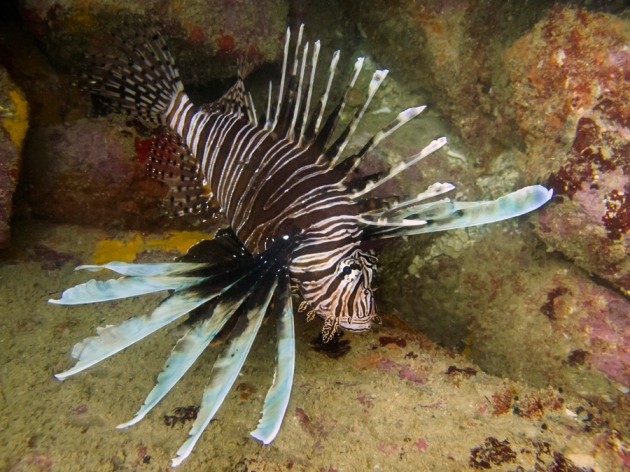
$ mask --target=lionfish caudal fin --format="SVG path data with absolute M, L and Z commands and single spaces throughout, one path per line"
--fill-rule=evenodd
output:
M 118 427 L 125 428 L 138 422 L 162 399 L 187 371 L 233 315 L 237 316 L 236 324 L 223 351 L 215 363 L 210 383 L 204 393 L 199 415 L 190 432 L 190 437 L 179 450 L 172 466 L 178 466 L 189 454 L 230 390 L 247 356 L 271 301 L 275 297 L 274 311 L 277 317 L 277 363 L 273 383 L 265 399 L 260 422 L 252 436 L 266 444 L 272 442 L 278 432 L 288 404 L 293 378 L 295 359 L 293 316 L 289 274 L 287 270 L 288 242 L 280 240 L 262 254 L 252 257 L 230 230 L 222 230 L 213 240 L 203 241 L 191 249 L 182 262 L 155 264 L 130 264 L 115 262 L 99 266 L 82 266 L 78 268 L 93 271 L 108 269 L 122 275 L 119 279 L 104 281 L 91 281 L 66 290 L 59 300 L 50 300 L 51 303 L 66 305 L 83 304 L 117 299 L 165 290 L 174 290 L 150 315 L 132 318 L 117 325 L 97 329 L 97 336 L 87 338 L 73 347 L 72 355 L 77 361 L 74 367 L 54 376 L 61 381 L 101 361 L 187 314 L 191 316 L 192 328 L 178 341 L 158 378 L 155 386 L 134 418 Z

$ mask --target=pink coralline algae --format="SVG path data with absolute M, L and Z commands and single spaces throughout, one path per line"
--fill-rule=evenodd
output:
M 539 214 L 537 232 L 550 248 L 563 253 L 581 267 L 606 279 L 623 290 L 630 290 L 630 262 L 626 256 L 626 248 L 630 242 L 630 199 L 626 196 L 630 190 L 629 166 L 630 162 L 630 77 L 630 25 L 617 17 L 557 6 L 551 9 L 547 17 L 513 45 L 505 56 L 513 83 L 515 112 L 528 149 L 527 177 L 548 182 L 557 196 L 557 204 L 548 206 Z

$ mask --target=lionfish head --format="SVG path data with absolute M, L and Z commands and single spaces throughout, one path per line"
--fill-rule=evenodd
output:
M 326 276 L 317 280 L 316 284 L 319 290 L 304 290 L 303 294 L 306 302 L 313 308 L 312 313 L 321 317 L 325 320 L 322 332 L 324 341 L 330 340 L 340 327 L 351 331 L 362 331 L 370 329 L 372 321 L 377 318 L 372 285 L 373 276 L 377 260 L 374 256 L 356 249 L 352 253 L 341 258 L 335 263 L 333 271 Z M 305 285 L 312 287 L 313 283 Z

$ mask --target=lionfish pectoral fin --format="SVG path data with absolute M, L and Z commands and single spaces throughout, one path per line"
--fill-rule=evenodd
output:
M 208 249 L 205 257 L 191 257 L 193 262 L 181 262 L 169 264 L 129 264 L 114 262 L 100 266 L 89 265 L 80 267 L 91 271 L 109 269 L 124 275 L 122 278 L 102 282 L 92 281 L 66 290 L 59 300 L 51 300 L 52 303 L 73 305 L 111 300 L 165 290 L 176 290 L 150 314 L 132 318 L 115 325 L 97 329 L 97 336 L 89 337 L 75 345 L 70 355 L 78 361 L 74 367 L 54 376 L 60 380 L 82 371 L 120 351 L 219 296 L 260 265 L 239 245 L 233 242 L 229 232 L 224 232 L 202 246 Z
M 413 216 L 413 218 L 402 218 L 392 221 L 381 219 L 375 221 L 363 217 L 359 220 L 366 226 L 366 234 L 368 238 L 374 239 L 412 235 L 481 225 L 496 222 L 523 215 L 540 207 L 550 200 L 554 192 L 540 185 L 536 185 L 523 188 L 492 201 L 468 202 L 452 202 L 445 200 L 418 206 L 412 214 L 408 211 L 401 214 L 405 216 Z
M 156 29 L 152 27 L 135 24 L 133 27 L 124 26 L 111 32 L 111 45 L 109 54 L 93 55 L 93 63 L 89 73 L 84 75 L 82 83 L 91 93 L 107 100 L 111 109 L 160 125 L 163 121 L 163 116 L 168 113 L 176 96 L 183 92 L 183 85 L 180 80 L 179 74 L 165 41 Z
M 175 293 L 166 299 L 155 309 L 151 315 L 146 315 L 129 319 L 117 325 L 97 329 L 97 336 L 89 337 L 75 345 L 72 351 L 72 357 L 78 360 L 74 367 L 54 376 L 59 380 L 63 380 L 68 377 L 84 370 L 109 357 L 149 335 L 191 311 L 209 300 L 219 293 L 198 297 L 194 288 Z
M 253 284 L 260 275 L 255 269 L 251 274 L 243 278 L 219 296 L 217 300 L 211 304 L 193 329 L 189 331 L 178 341 L 158 378 L 155 386 L 146 398 L 144 403 L 132 420 L 117 426 L 117 429 L 122 429 L 138 423 L 173 387 L 184 375 L 249 295 Z
M 239 318 L 227 345 L 213 366 L 212 380 L 204 392 L 200 410 L 196 419 L 189 433 L 189 437 L 176 453 L 176 457 L 172 459 L 172 466 L 175 467 L 179 465 L 188 457 L 194 446 L 222 403 L 238 375 L 249 352 L 278 283 L 278 276 L 269 276 L 269 272 L 265 271 L 260 277 L 245 305 L 245 311 Z
M 198 264 L 176 262 L 172 263 L 127 263 L 114 261 L 101 265 L 85 265 L 79 266 L 74 270 L 87 270 L 92 272 L 101 271 L 106 269 L 125 276 L 143 277 L 170 276 L 181 275 L 209 266 L 209 263 L 196 263 Z
M 188 214 L 197 214 L 212 213 L 210 202 L 212 194 L 198 166 L 196 159 L 182 137 L 175 131 L 163 127 L 150 141 L 149 155 L 147 165 L 147 170 L 150 177 L 168 185 L 169 189 L 164 201 L 173 216 L 182 216 Z
M 286 272 L 281 276 L 276 294 L 276 304 L 275 309 L 277 317 L 277 333 L 278 331 L 276 369 L 272 385 L 268 392 L 264 402 L 261 419 L 256 430 L 250 433 L 252 437 L 261 441 L 266 445 L 271 443 L 275 438 L 279 430 L 287 408 L 290 396 L 293 380 L 295 361 L 295 341 L 293 312 L 290 283 L 290 278 Z
M 200 283 L 205 278 L 191 277 L 154 276 L 124 277 L 102 281 L 91 280 L 87 282 L 65 290 L 58 300 L 50 299 L 48 303 L 63 305 L 75 305 L 101 302 L 142 295 L 167 290 L 181 290 Z

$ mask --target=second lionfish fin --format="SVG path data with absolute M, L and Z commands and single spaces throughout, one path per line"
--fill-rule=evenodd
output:
M 146 398 L 144 403 L 132 420 L 117 426 L 117 429 L 123 429 L 139 422 L 174 386 L 183 376 L 207 347 L 249 295 L 253 284 L 260 276 L 259 271 L 254 271 L 228 289 L 213 303 L 208 307 L 201 320 L 179 340 L 159 376 L 155 386 Z
M 291 295 L 290 279 L 288 273 L 284 272 L 280 277 L 278 287 L 276 291 L 275 310 L 277 318 L 277 329 L 278 337 L 277 344 L 276 367 L 273 383 L 265 399 L 261 418 L 256 430 L 250 433 L 255 438 L 261 441 L 266 445 L 272 442 L 278 433 L 288 405 L 293 381 L 295 361 L 295 341 L 293 311 Z
M 161 132 L 152 138 L 149 153 L 147 167 L 150 177 L 165 183 L 169 186 L 169 190 L 165 198 L 165 202 L 174 217 L 189 214 L 211 213 L 210 202 L 212 194 L 197 165 L 197 161 L 189 148 L 179 134 L 164 127 Z
M 237 377 L 250 350 L 278 283 L 277 276 L 262 277 L 254 288 L 245 306 L 245 312 L 238 320 L 228 344 L 213 366 L 212 379 L 204 392 L 200 410 L 196 419 L 189 433 L 189 437 L 179 449 L 172 461 L 172 466 L 175 467 L 188 457 L 194 446 L 222 403 Z
M 447 199 L 440 201 L 417 206 L 401 212 L 391 220 L 384 218 L 372 219 L 363 215 L 359 220 L 365 226 L 364 230 L 367 239 L 378 239 L 412 235 L 481 225 L 500 221 L 525 214 L 538 208 L 551 199 L 554 191 L 538 185 L 523 188 L 492 201 L 466 202 L 452 202 Z

